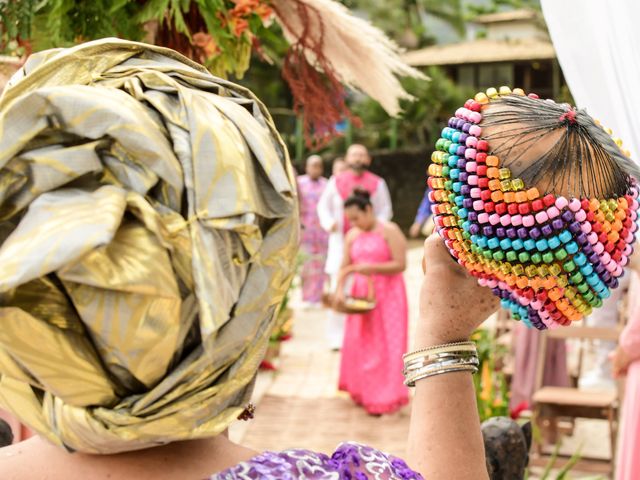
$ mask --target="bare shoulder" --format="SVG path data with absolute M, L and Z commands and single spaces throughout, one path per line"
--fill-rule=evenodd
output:
M 351 242 L 361 233 L 361 229 L 357 228 L 358 227 L 353 227 L 346 233 L 345 238 L 345 242 L 347 243 Z
M 385 234 L 386 235 L 397 237 L 399 236 L 404 237 L 404 235 L 402 231 L 398 225 L 396 223 L 392 222 L 381 222 L 382 227 Z

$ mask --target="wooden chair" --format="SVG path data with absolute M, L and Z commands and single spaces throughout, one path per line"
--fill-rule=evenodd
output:
M 615 458 L 618 424 L 619 402 L 621 395 L 619 384 L 616 390 L 603 391 L 581 390 L 575 387 L 564 387 L 542 386 L 547 343 L 548 339 L 580 339 L 581 343 L 587 340 L 607 340 L 616 342 L 623 327 L 620 323 L 617 328 L 608 328 L 581 326 L 563 327 L 543 332 L 537 359 L 536 388 L 533 397 L 534 418 L 541 434 L 534 442 L 536 452 L 541 457 L 545 455 L 544 448 L 545 439 L 554 444 L 557 440 L 557 420 L 561 418 L 568 418 L 572 420 L 576 418 L 602 419 L 607 420 L 609 424 L 611 451 L 611 460 L 605 471 L 612 472 Z M 591 459 L 597 462 L 601 459 Z M 583 456 L 583 460 L 590 460 Z

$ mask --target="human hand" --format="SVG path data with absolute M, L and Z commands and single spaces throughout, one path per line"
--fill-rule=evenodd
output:
M 420 319 L 416 335 L 416 348 L 423 348 L 434 345 L 467 340 L 482 322 L 499 307 L 499 301 L 488 288 L 479 286 L 475 278 L 470 275 L 453 260 L 439 235 L 432 235 L 425 242 L 424 248 L 423 269 L 425 273 L 420 294 Z
M 362 264 L 356 264 L 351 266 L 351 272 L 356 273 L 358 273 L 366 275 L 373 273 L 375 268 L 374 265 L 368 263 L 364 263 Z
M 609 358 L 612 364 L 612 373 L 614 378 L 618 378 L 625 375 L 627 371 L 628 367 L 632 360 L 630 356 L 619 346 L 613 351 L 609 354 Z
M 421 228 L 421 224 L 416 222 L 412 224 L 409 230 L 409 236 L 412 238 L 417 238 L 420 233 Z

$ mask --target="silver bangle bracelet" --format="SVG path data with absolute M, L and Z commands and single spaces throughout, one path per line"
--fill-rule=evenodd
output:
M 451 344 L 430 347 L 406 354 L 403 357 L 404 365 L 403 374 L 405 378 L 405 385 L 413 387 L 416 381 L 433 376 L 451 372 L 466 371 L 473 373 L 478 372 L 479 362 L 476 346 L 473 342 L 460 342 Z

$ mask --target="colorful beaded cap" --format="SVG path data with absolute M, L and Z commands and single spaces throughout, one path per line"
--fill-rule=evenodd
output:
M 610 289 L 615 288 L 632 251 L 638 208 L 637 167 L 621 149 L 621 142 L 584 112 L 514 89 L 499 87 L 479 93 L 455 113 L 443 130 L 428 167 L 430 194 L 436 226 L 452 255 L 484 286 L 490 287 L 513 316 L 538 329 L 567 325 L 588 315 L 610 295 Z

